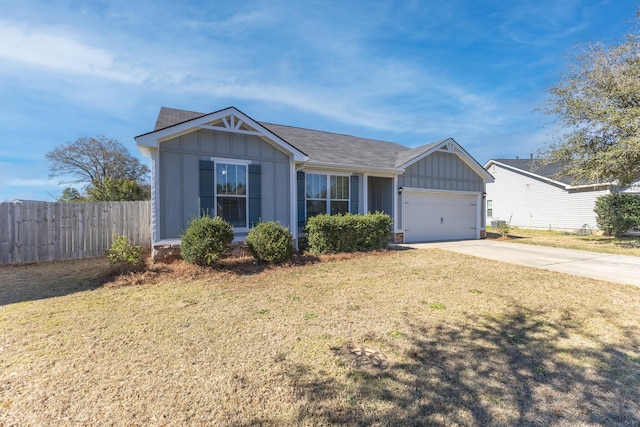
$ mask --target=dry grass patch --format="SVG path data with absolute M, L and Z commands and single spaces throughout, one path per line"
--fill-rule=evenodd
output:
M 116 278 L 104 273 L 110 267 L 99 260 L 56 264 L 46 275 L 47 265 L 0 268 L 0 328 L 0 425 L 406 425 L 634 425 L 640 417 L 640 289 L 469 257 L 433 249 L 396 251 L 300 260 L 287 266 L 269 268 L 241 259 L 214 269 L 199 269 L 180 263 Z M 32 290 L 58 289 L 41 298 Z M 149 279 L 151 285 L 122 286 Z M 14 290 L 19 283 L 26 293 Z
M 574 249 L 605 253 L 635 256 L 640 256 L 640 236 L 627 236 L 619 238 L 608 236 L 603 236 L 600 232 L 584 235 L 580 234 L 548 230 L 534 230 L 515 227 L 511 227 L 509 236 L 505 238 L 494 232 L 488 226 L 488 238 L 497 239 L 518 243 Z

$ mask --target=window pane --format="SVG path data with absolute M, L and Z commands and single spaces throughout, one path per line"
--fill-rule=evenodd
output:
M 307 218 L 320 214 L 326 214 L 326 201 L 320 200 L 307 200 L 306 204 L 307 210 Z
M 316 199 L 322 199 L 326 198 L 327 194 L 327 190 L 326 175 L 318 174 L 306 174 L 306 197 Z
M 349 177 L 343 176 L 331 176 L 330 181 L 331 185 L 330 194 L 331 199 L 338 199 L 349 200 Z
M 343 214 L 348 212 L 348 206 L 349 202 L 347 201 L 332 201 L 331 204 L 331 215 L 339 214 L 341 213 Z
M 234 226 L 239 227 L 247 227 L 246 206 L 246 197 L 217 197 L 217 214 Z
M 247 167 L 246 165 L 241 165 L 218 163 L 216 166 L 216 190 L 219 195 L 223 194 L 246 195 L 247 193 L 246 173 Z
M 217 194 L 227 194 L 227 164 L 216 164 L 216 190 Z
M 236 194 L 241 195 L 247 195 L 247 165 L 236 165 Z

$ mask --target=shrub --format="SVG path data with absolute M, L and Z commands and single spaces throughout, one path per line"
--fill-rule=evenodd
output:
M 508 237 L 508 236 L 510 232 L 510 225 L 505 221 L 499 221 L 497 225 L 497 230 L 499 234 L 503 237 Z
M 116 234 L 112 235 L 114 239 L 110 248 L 106 251 L 106 255 L 112 264 L 121 264 L 123 273 L 126 267 L 133 267 L 138 265 L 142 262 L 143 248 L 140 246 L 136 246 L 131 244 L 126 236 L 119 236 Z
M 630 229 L 635 226 L 640 224 L 640 196 L 625 194 L 610 194 L 597 198 L 594 211 L 597 214 L 596 221 L 599 227 L 607 233 L 616 237 L 620 237 Z
M 292 235 L 288 229 L 275 220 L 268 222 L 260 222 L 249 231 L 246 241 L 249 250 L 256 260 L 260 262 L 275 263 L 283 262 L 291 259 L 294 251 L 292 244 Z
M 370 251 L 387 247 L 392 222 L 391 217 L 383 213 L 377 212 L 373 214 L 359 215 L 350 214 L 338 215 L 318 215 L 308 219 L 305 230 L 310 251 L 316 253 L 339 252 Z
M 190 221 L 186 231 L 181 237 L 181 253 L 183 258 L 190 263 L 202 266 L 208 266 L 222 258 L 226 250 L 233 240 L 233 228 L 229 223 L 220 217 L 211 217 L 206 215 L 199 218 L 194 218 Z

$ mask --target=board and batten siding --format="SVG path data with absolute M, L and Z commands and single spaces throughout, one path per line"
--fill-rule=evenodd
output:
M 104 256 L 105 251 L 111 247 L 114 236 L 126 236 L 131 244 L 142 246 L 148 250 L 151 245 L 151 209 L 149 201 L 131 202 L 90 202 L 82 203 L 38 202 L 24 201 L 0 203 L 0 264 L 13 264 L 80 259 Z
M 538 179 L 496 165 L 488 171 L 495 177 L 495 182 L 487 184 L 487 200 L 492 202 L 492 216 L 487 216 L 487 223 L 493 220 L 503 220 L 509 222 L 511 226 L 538 229 L 579 230 L 586 224 L 593 230 L 597 229 L 596 216 L 594 210 L 596 198 L 611 193 L 606 189 L 596 190 L 566 190 L 559 186 L 544 182 Z
M 437 151 L 410 165 L 403 174 L 398 177 L 398 187 L 450 191 L 473 192 L 482 193 L 485 189 L 484 179 L 455 154 Z M 398 216 L 398 227 L 403 228 L 402 220 L 404 207 L 402 195 L 397 194 Z
M 238 134 L 202 129 L 163 142 L 159 144 L 160 221 L 160 239 L 177 239 L 186 230 L 189 220 L 199 215 L 199 160 L 208 160 L 212 157 L 242 160 L 248 160 L 261 166 L 261 213 L 260 218 L 264 221 L 276 220 L 285 225 L 290 225 L 290 194 L 289 187 L 290 161 L 289 156 L 257 136 Z

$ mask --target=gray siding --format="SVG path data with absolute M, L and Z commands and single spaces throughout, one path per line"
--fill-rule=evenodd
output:
M 190 219 L 199 214 L 199 160 L 207 160 L 211 157 L 220 157 L 232 159 L 246 159 L 261 165 L 262 206 L 261 219 L 265 221 L 276 220 L 285 225 L 290 223 L 290 193 L 289 179 L 290 165 L 288 156 L 256 136 L 237 134 L 207 130 L 200 130 L 160 143 L 159 169 L 160 183 L 160 239 L 174 239 L 179 237 L 185 230 Z
M 482 192 L 484 189 L 483 179 L 478 175 L 465 163 L 455 154 L 440 152 L 434 152 L 434 153 L 416 162 L 407 168 L 403 175 L 399 175 L 398 184 L 401 187 L 443 190 Z

